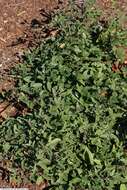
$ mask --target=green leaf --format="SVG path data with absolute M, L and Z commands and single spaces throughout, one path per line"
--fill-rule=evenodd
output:
M 8 153 L 8 152 L 10 148 L 11 147 L 9 143 L 6 142 L 3 146 L 4 152 L 7 153 Z
M 38 163 L 37 161 L 37 166 L 41 167 L 43 170 L 47 170 L 48 166 L 49 164 L 50 166 L 50 161 L 48 159 L 44 158 L 42 158 Z
M 29 82 L 31 82 L 31 78 L 33 77 L 30 76 L 26 76 L 24 79 L 24 81 Z
M 117 59 L 118 59 L 123 63 L 125 59 L 125 49 L 121 47 L 115 47 L 114 49 Z
M 80 178 L 76 177 L 75 178 L 74 177 L 72 181 L 71 179 L 71 183 L 73 184 L 77 184 L 82 180 Z
M 39 176 L 36 181 L 36 184 L 39 185 L 44 181 L 44 180 L 43 176 Z
M 52 149 L 54 149 L 58 144 L 59 143 L 61 142 L 61 139 L 57 138 L 52 140 L 50 139 L 48 144 L 46 145 Z
M 97 159 L 94 159 L 94 161 L 97 165 L 101 165 L 101 161 Z
M 95 164 L 94 163 L 94 160 L 93 155 L 87 146 L 85 148 L 85 155 L 91 165 Z
M 127 190 L 126 185 L 125 184 L 121 184 L 120 186 L 120 190 Z
M 42 84 L 40 83 L 31 83 L 31 87 L 36 88 L 34 89 L 38 89 L 42 87 Z

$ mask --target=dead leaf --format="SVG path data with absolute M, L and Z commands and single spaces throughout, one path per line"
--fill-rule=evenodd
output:
M 105 90 L 101 92 L 100 95 L 100 96 L 104 97 L 108 95 L 108 92 Z
M 52 30 L 50 33 L 50 34 L 52 37 L 56 37 L 59 32 L 59 30 Z
M 117 72 L 120 71 L 119 68 L 119 64 L 118 63 L 114 63 L 112 66 L 112 70 L 113 72 Z
M 3 81 L 1 81 L 0 84 L 0 93 L 2 93 L 2 91 L 8 91 L 14 88 L 14 82 L 13 81 L 5 80 Z
M 61 49 L 65 47 L 65 43 L 64 43 L 59 46 Z
M 12 117 L 16 116 L 17 112 L 17 110 L 14 106 L 10 105 L 1 113 L 1 117 L 5 119 L 9 118 L 7 117 Z
M 7 101 L 3 101 L 5 102 L 0 103 L 0 113 L 8 107 L 10 103 Z
M 125 59 L 124 64 L 127 65 L 127 60 L 126 61 Z

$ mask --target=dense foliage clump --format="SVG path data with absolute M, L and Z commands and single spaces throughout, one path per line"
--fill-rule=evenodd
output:
M 59 15 L 54 18 L 52 25 L 59 31 L 57 35 L 48 38 L 37 48 L 30 53 L 26 54 L 24 63 L 19 66 L 16 72 L 18 77 L 17 85 L 12 97 L 16 99 L 29 110 L 24 116 L 20 116 L 6 120 L 0 127 L 0 132 L 1 136 L 0 140 L 1 158 L 6 158 L 11 160 L 12 164 L 10 168 L 13 178 L 16 173 L 16 168 L 20 167 L 22 171 L 30 173 L 30 180 L 40 182 L 46 179 L 53 190 L 108 190 L 124 188 L 127 182 L 127 173 L 126 169 L 127 161 L 124 147 L 126 150 L 126 125 L 123 120 L 127 119 L 126 115 L 127 111 L 127 84 L 126 67 L 121 67 L 121 70 L 112 71 L 112 64 L 119 64 L 123 63 L 123 48 L 119 49 L 115 48 L 123 42 L 124 31 L 117 26 L 116 21 L 110 23 L 98 21 L 90 22 L 87 17 L 78 19 L 70 14 Z

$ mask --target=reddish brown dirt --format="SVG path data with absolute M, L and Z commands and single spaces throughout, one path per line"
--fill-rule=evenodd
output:
M 25 46 L 21 44 L 17 46 L 12 47 L 8 47 L 12 42 L 14 40 L 18 37 L 22 35 L 25 29 L 23 24 L 22 24 L 25 20 L 29 23 L 30 23 L 32 19 L 41 17 L 40 16 L 39 11 L 41 9 L 51 10 L 57 6 L 58 6 L 59 1 L 57 0 L 9 0 L 0 0 L 0 7 L 3 9 L 0 9 L 0 57 L 0 74 L 1 74 L 15 64 L 15 58 L 13 55 L 18 52 L 21 53 Z

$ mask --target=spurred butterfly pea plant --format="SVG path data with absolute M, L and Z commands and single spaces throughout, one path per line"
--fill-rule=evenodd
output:
M 25 115 L 14 118 L 10 118 L 1 124 L 0 129 L 1 136 L 0 141 L 1 159 L 8 158 L 12 164 L 10 168 L 12 178 L 22 177 L 17 173 L 17 168 L 21 168 L 24 173 L 28 171 L 30 180 L 39 184 L 46 179 L 52 190 L 122 190 L 126 189 L 127 177 L 126 135 L 127 105 L 127 76 L 124 74 L 127 72 L 125 67 L 119 72 L 112 72 L 112 66 L 117 60 L 121 63 L 123 59 L 122 55 L 124 50 L 118 53 L 115 48 L 119 44 L 121 44 L 121 40 L 125 35 L 124 29 L 120 28 L 117 21 L 103 23 L 92 17 L 93 13 L 88 10 L 83 19 L 77 19 L 75 13 L 62 13 L 55 16 L 49 27 L 53 26 L 60 31 L 58 35 L 49 37 L 37 48 L 26 54 L 23 63 L 19 65 L 15 72 L 18 77 L 16 86 L 11 96 L 21 104 L 28 108 L 29 112 Z M 123 42 L 126 43 L 126 37 Z

